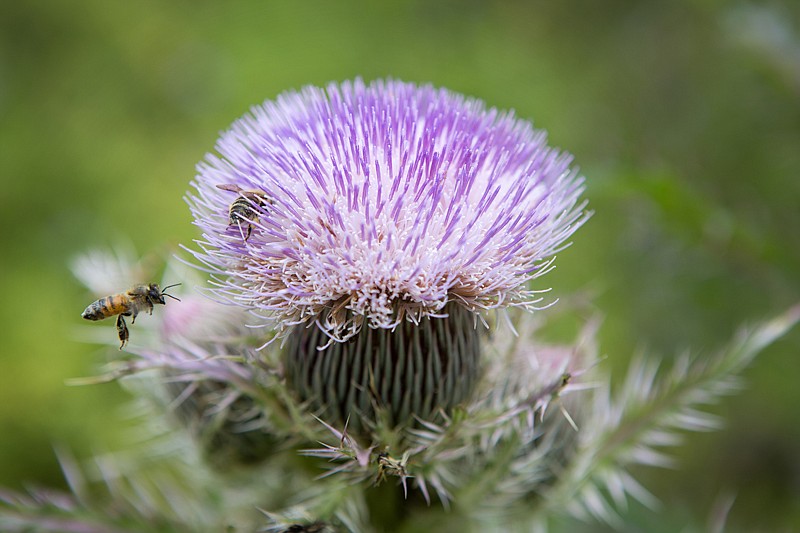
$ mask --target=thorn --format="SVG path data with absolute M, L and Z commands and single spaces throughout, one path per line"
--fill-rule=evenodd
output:
M 579 431 L 579 428 L 566 409 L 563 405 L 559 405 L 560 410 L 563 415 L 566 419 L 572 428 L 577 432 Z

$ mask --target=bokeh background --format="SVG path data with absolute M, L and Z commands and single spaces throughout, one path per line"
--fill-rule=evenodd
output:
M 212 148 L 218 133 L 250 107 L 289 89 L 347 79 L 388 77 L 444 86 L 516 112 L 549 132 L 551 143 L 573 153 L 587 181 L 587 194 L 596 215 L 576 236 L 548 280 L 558 295 L 586 292 L 604 317 L 601 349 L 619 381 L 631 356 L 642 351 L 668 358 L 687 349 L 707 354 L 724 344 L 740 324 L 774 315 L 800 300 L 800 4 L 788 0 L 767 2 L 677 0 L 672 2 L 513 1 L 317 2 L 206 1 L 136 2 L 30 0 L 0 3 L 0 335 L 0 485 L 18 489 L 28 484 L 64 487 L 52 444 L 72 448 L 79 457 L 125 444 L 120 411 L 127 395 L 115 384 L 67 387 L 66 379 L 93 374 L 110 354 L 80 340 L 80 313 L 92 298 L 68 270 L 72 257 L 89 249 L 131 244 L 143 255 L 165 256 L 196 236 L 183 198 L 196 164 Z M 728 521 L 731 531 L 800 531 L 800 331 L 767 350 L 747 372 L 747 389 L 713 409 L 728 421 L 722 432 L 690 435 L 678 451 L 679 469 L 638 471 L 639 476 L 664 504 L 658 513 L 633 504 L 624 516 L 632 531 L 701 530 L 715 502 L 729 493 L 737 496 Z

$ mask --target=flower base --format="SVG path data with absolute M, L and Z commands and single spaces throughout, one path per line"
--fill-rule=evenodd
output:
M 299 327 L 290 335 L 285 354 L 285 365 L 288 384 L 299 396 L 301 400 L 310 402 L 312 411 L 329 423 L 349 421 L 348 429 L 363 429 L 379 418 L 393 425 L 412 422 L 414 418 L 429 420 L 436 418 L 439 412 L 447 412 L 470 396 L 479 375 L 481 344 L 473 313 L 452 302 L 444 310 L 448 316 L 441 318 L 424 318 L 417 324 L 406 321 L 393 330 L 365 327 L 354 337 L 344 342 L 328 343 L 328 338 L 317 326 Z

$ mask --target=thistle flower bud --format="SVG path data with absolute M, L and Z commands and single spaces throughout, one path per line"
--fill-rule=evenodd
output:
M 268 458 L 273 452 L 280 441 L 272 434 L 261 406 L 251 397 L 243 395 L 228 385 L 210 380 L 201 380 L 190 383 L 170 381 L 174 377 L 165 372 L 165 390 L 175 406 L 173 412 L 177 418 L 190 432 L 200 446 L 207 461 L 216 468 L 225 469 L 238 465 L 244 466 L 258 463 Z
M 153 351 L 146 350 L 140 355 L 162 368 L 164 389 L 175 417 L 189 430 L 202 449 L 209 463 L 219 468 L 258 463 L 270 456 L 280 441 L 273 433 L 263 406 L 248 392 L 259 386 L 258 368 L 249 364 L 255 360 L 254 348 L 247 344 L 242 314 L 239 310 L 224 306 L 196 294 L 183 297 L 182 306 L 175 306 L 165 313 L 160 326 L 161 338 L 160 347 Z

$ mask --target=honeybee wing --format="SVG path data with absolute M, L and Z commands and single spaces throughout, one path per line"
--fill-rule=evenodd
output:
M 217 184 L 216 187 L 220 189 L 236 193 L 245 198 L 256 200 L 272 202 L 272 200 L 268 197 L 267 193 L 261 190 L 249 190 L 243 189 L 237 185 L 233 184 Z
M 218 184 L 215 186 L 219 189 L 234 192 L 240 195 L 243 191 L 243 189 L 237 185 L 233 184 Z
M 123 243 L 110 250 L 95 249 L 75 257 L 71 263 L 71 268 L 74 274 L 92 293 L 97 298 L 121 292 L 124 288 L 129 287 L 137 280 L 147 279 L 155 268 L 158 260 L 155 256 L 140 257 L 131 243 Z

